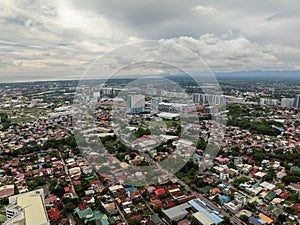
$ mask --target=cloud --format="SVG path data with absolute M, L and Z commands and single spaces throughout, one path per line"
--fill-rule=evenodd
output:
M 240 70 L 263 69 L 275 68 L 282 64 L 281 63 L 280 60 L 273 54 L 269 52 L 267 48 L 264 49 L 264 47 L 252 42 L 246 38 L 241 36 L 231 39 L 227 39 L 223 37 L 209 33 L 201 36 L 197 39 L 190 37 L 183 37 L 175 38 L 174 41 L 179 44 L 189 49 L 199 56 L 200 58 L 208 64 L 208 66 L 217 71 Z
M 198 5 L 194 7 L 193 10 L 198 13 L 216 13 L 217 11 L 216 9 L 210 6 L 200 5 Z
M 59 79 L 63 76 L 70 78 L 79 76 L 93 60 L 119 46 L 141 40 L 160 40 L 160 53 L 168 53 L 170 57 L 176 57 L 177 51 L 171 48 L 172 44 L 179 44 L 191 50 L 205 61 L 215 71 L 226 71 L 250 69 L 299 69 L 300 51 L 300 32 L 298 28 L 300 21 L 300 2 L 291 0 L 283 1 L 268 0 L 264 1 L 246 1 L 230 0 L 226 1 L 204 0 L 200 3 L 195 0 L 184 1 L 178 0 L 145 0 L 141 1 L 133 0 L 89 0 L 85 1 L 73 0 L 58 1 L 58 0 L 43 2 L 32 0 L 12 1 L 0 1 L 0 79 L 7 76 L 29 78 L 52 74 Z M 124 56 L 119 60 L 127 60 Z

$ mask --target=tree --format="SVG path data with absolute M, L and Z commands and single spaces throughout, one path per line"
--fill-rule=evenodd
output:
M 237 187 L 235 188 L 239 187 L 240 184 L 248 182 L 250 179 L 247 177 L 241 177 L 233 181 L 233 183 L 232 183 L 234 187 Z
M 280 214 L 277 219 L 278 219 L 279 223 L 280 224 L 281 224 L 287 220 L 287 216 L 283 214 Z
M 140 225 L 140 221 L 138 220 L 133 220 L 129 222 L 129 225 Z
M 247 222 L 249 220 L 248 216 L 244 215 L 242 215 L 239 217 L 243 222 Z
M 231 225 L 230 219 L 227 217 L 222 218 L 225 219 L 220 223 L 217 225 Z
M 72 203 L 74 202 L 67 202 L 64 206 L 64 210 L 67 212 L 73 212 L 73 211 L 75 208 L 76 206 Z
M 289 195 L 288 199 L 294 202 L 300 203 L 299 202 L 299 194 L 295 193 L 293 193 Z

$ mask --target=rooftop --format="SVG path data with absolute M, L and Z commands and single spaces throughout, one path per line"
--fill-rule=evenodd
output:
M 37 190 L 25 193 L 15 196 L 10 197 L 11 200 L 11 198 L 15 198 L 16 200 L 16 204 L 21 207 L 24 208 L 25 212 L 25 216 L 26 224 L 34 225 L 49 224 L 47 214 L 44 207 L 43 200 L 43 189 L 38 189 L 40 190 Z

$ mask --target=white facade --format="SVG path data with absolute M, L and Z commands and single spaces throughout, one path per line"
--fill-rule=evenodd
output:
M 284 108 L 293 108 L 294 106 L 295 99 L 293 98 L 282 98 L 281 101 L 281 106 Z

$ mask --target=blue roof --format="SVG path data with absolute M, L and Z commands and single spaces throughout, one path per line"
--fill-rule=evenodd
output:
M 253 225 L 261 225 L 263 224 L 259 222 L 259 219 L 252 216 L 249 218 L 249 221 L 253 223 Z
M 257 184 L 252 185 L 252 188 L 256 188 L 260 186 L 259 185 L 262 183 L 260 182 L 255 183 Z
M 228 196 L 224 195 L 219 195 L 219 200 L 222 202 L 229 202 L 230 200 L 230 198 Z
M 194 156 L 199 159 L 201 159 L 203 156 L 200 155 L 196 153 L 195 152 Z
M 285 131 L 284 130 L 284 128 L 280 127 L 276 128 L 281 132 Z
M 196 199 L 194 199 L 188 202 L 188 203 L 198 211 L 203 213 L 204 214 L 216 224 L 217 224 L 223 221 L 223 219 L 219 216 L 213 212 L 210 212 L 204 208 L 199 205 L 196 201 L 197 201 L 202 204 L 203 204 L 207 207 L 209 206 L 207 205 L 202 201 L 198 198 Z
M 125 190 L 126 192 L 131 191 L 133 191 L 138 190 L 133 186 L 132 186 L 125 188 Z

